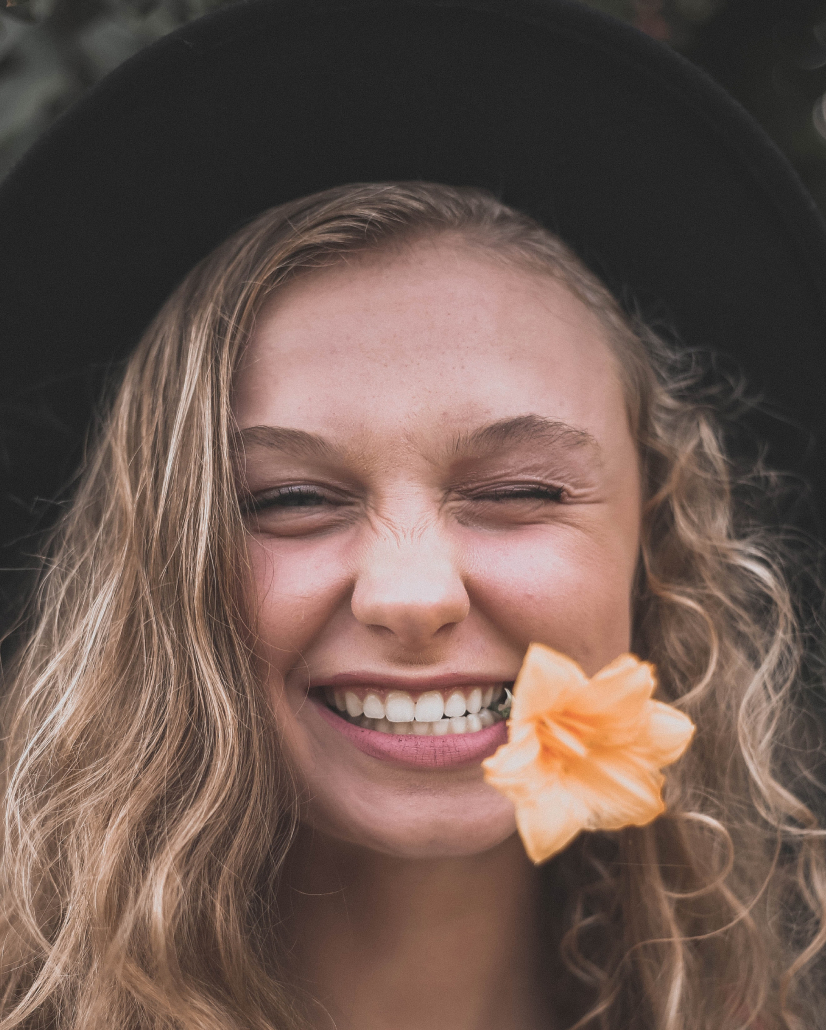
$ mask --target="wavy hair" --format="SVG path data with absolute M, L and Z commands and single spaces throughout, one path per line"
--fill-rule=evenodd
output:
M 816 810 L 818 725 L 809 696 L 821 677 L 816 650 L 788 585 L 796 557 L 742 500 L 749 483 L 771 493 L 778 483 L 758 471 L 735 476 L 715 395 L 697 361 L 624 315 L 611 295 L 556 236 L 483 192 L 414 182 L 344 186 L 265 212 L 204 260 L 173 294 L 128 361 L 77 482 L 72 501 L 51 536 L 2 709 L 4 801 L 0 871 L 0 1029 L 112 1030 L 297 1030 L 305 1024 L 279 948 L 276 885 L 298 821 L 297 792 L 263 699 L 249 641 L 255 615 L 246 608 L 247 559 L 235 482 L 231 391 L 234 371 L 264 300 L 290 279 L 369 249 L 404 247 L 421 238 L 443 235 L 563 283 L 599 317 L 620 369 L 645 481 L 643 536 L 636 588 L 634 648 L 658 666 L 662 696 L 688 712 L 698 726 L 695 745 L 668 776 L 668 813 L 646 828 L 583 836 L 545 868 L 550 926 L 568 973 L 569 1025 L 597 1030 L 796 1030 L 816 1026 L 826 924 L 826 858 Z

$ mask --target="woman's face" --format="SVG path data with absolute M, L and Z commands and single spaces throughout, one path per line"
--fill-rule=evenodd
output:
M 553 279 L 506 266 L 460 244 L 436 241 L 417 244 L 405 253 L 373 255 L 301 278 L 278 293 L 261 314 L 237 381 L 233 407 L 244 442 L 250 553 L 265 685 L 284 746 L 304 783 L 307 821 L 330 836 L 410 858 L 469 855 L 492 848 L 516 829 L 511 803 L 484 782 L 479 762 L 505 740 L 505 725 L 484 709 L 515 679 L 529 642 L 540 641 L 573 657 L 590 675 L 629 647 L 631 590 L 638 550 L 640 503 L 638 463 L 614 360 L 596 317 Z

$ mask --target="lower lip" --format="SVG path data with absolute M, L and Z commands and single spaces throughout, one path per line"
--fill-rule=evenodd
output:
M 507 741 L 507 724 L 502 721 L 478 731 L 462 734 L 438 736 L 427 736 L 387 734 L 355 726 L 331 711 L 323 702 L 312 700 L 321 717 L 345 737 L 359 750 L 372 757 L 410 767 L 429 769 L 452 769 L 477 763 L 492 754 Z

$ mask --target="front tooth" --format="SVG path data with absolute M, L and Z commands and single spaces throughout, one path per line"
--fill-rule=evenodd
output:
M 355 718 L 365 713 L 368 717 L 372 717 L 372 713 L 366 711 L 366 709 L 361 700 L 353 691 L 347 691 L 345 695 L 345 704 L 347 712 L 351 717 Z
M 472 690 L 468 696 L 466 703 L 468 712 L 472 714 L 477 714 L 482 706 L 482 689 L 477 687 Z
M 421 695 L 417 701 L 415 707 L 415 718 L 416 722 L 427 723 L 441 720 L 445 709 L 444 700 L 442 694 L 436 691 L 430 691 Z
M 381 718 L 377 720 L 372 728 L 377 731 L 382 733 L 389 734 L 393 733 L 394 731 L 389 721 L 385 718 Z
M 363 712 L 368 718 L 381 720 L 385 718 L 385 706 L 379 697 L 375 694 L 370 693 L 366 696 L 363 703 Z M 348 705 L 349 703 L 349 694 L 348 696 Z
M 434 735 L 443 735 L 447 734 L 450 728 L 451 720 L 449 719 L 442 719 L 429 725 L 431 728 L 430 732 Z
M 342 691 L 335 691 L 334 696 L 334 703 L 338 711 L 343 712 L 347 710 L 347 707 L 344 694 Z
M 450 695 L 445 704 L 444 715 L 450 718 L 463 716 L 466 710 L 465 697 L 461 692 L 455 691 Z
M 415 721 L 409 725 L 411 725 L 411 732 L 415 735 L 428 735 L 432 733 L 432 722 Z
M 484 709 L 489 708 L 493 698 L 494 686 L 489 686 L 483 691 L 482 696 L 482 708 Z
M 384 714 L 389 721 L 401 723 L 406 722 L 412 722 L 414 718 L 415 706 L 411 695 L 406 692 L 398 691 L 393 691 L 388 694 L 384 707 Z
M 466 716 L 466 720 L 467 732 L 477 732 L 483 728 L 481 720 L 478 714 L 472 713 Z
M 415 724 L 411 721 L 397 722 L 391 721 L 391 731 L 396 734 L 410 734 Z
M 450 719 L 450 732 L 453 734 L 462 734 L 467 732 L 467 722 L 466 717 L 462 716 L 460 717 L 454 717 Z

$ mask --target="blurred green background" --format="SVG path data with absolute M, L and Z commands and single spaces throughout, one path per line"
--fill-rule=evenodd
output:
M 826 0 L 581 0 L 630 22 L 676 49 L 711 74 L 755 116 L 790 159 L 822 208 L 826 212 Z M 102 76 L 148 43 L 180 25 L 232 0 L 0 0 L 0 59 L 0 179 L 50 122 Z

